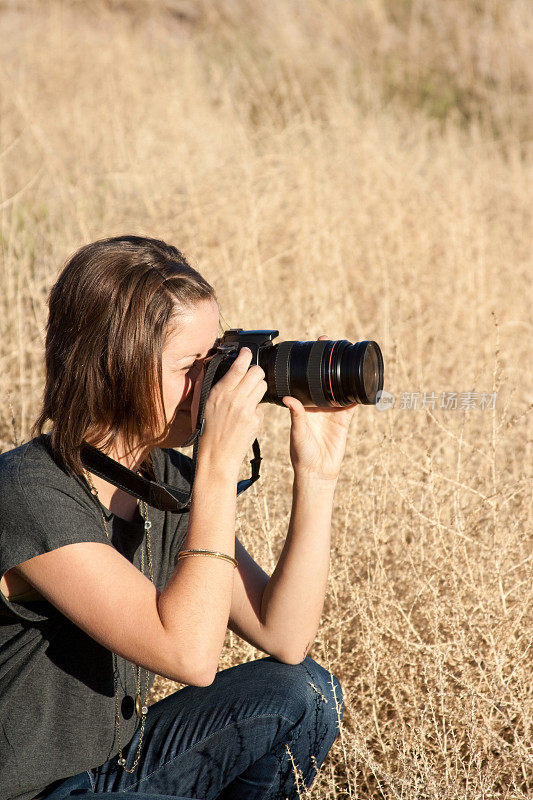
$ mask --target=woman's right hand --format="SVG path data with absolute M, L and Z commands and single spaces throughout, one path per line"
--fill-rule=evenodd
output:
M 263 421 L 264 413 L 259 404 L 267 390 L 264 370 L 258 365 L 250 366 L 252 355 L 250 348 L 243 347 L 225 375 L 210 389 L 205 408 L 205 427 L 199 443 L 199 460 L 207 458 L 214 467 L 227 471 L 233 469 L 237 475 L 243 460 L 260 430 Z M 195 386 L 195 401 L 199 398 L 201 379 Z

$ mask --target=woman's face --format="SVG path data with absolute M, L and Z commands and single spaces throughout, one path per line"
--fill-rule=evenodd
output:
M 192 406 L 194 384 L 203 374 L 203 362 L 218 337 L 219 314 L 218 305 L 215 300 L 209 299 L 201 301 L 194 306 L 180 311 L 175 323 L 171 322 L 162 352 L 162 381 L 165 422 L 170 426 L 168 434 L 160 446 L 167 447 L 177 447 L 184 443 L 191 433 L 196 423 L 197 407 Z

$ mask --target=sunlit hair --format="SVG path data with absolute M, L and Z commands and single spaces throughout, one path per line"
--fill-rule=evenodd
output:
M 69 259 L 50 293 L 46 343 L 46 378 L 42 410 L 33 428 L 32 435 L 41 434 L 49 421 L 52 425 L 51 444 L 55 454 L 69 470 L 81 475 L 80 449 L 84 440 L 106 451 L 119 436 L 129 449 L 140 442 L 153 447 L 165 432 L 160 429 L 163 412 L 161 356 L 170 321 L 179 323 L 180 313 L 201 301 L 217 298 L 212 287 L 187 261 L 178 249 L 158 240 L 137 236 L 121 236 L 97 241 L 81 248 Z

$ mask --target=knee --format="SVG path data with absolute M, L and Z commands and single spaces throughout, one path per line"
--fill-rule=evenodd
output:
M 300 665 L 306 670 L 308 693 L 317 705 L 321 713 L 334 728 L 338 729 L 343 718 L 344 710 L 343 692 L 341 684 L 338 678 L 307 655 Z
M 337 736 L 344 712 L 343 691 L 338 678 L 308 656 L 296 665 L 289 665 L 270 656 L 255 662 L 248 662 L 247 667 L 255 672 L 253 683 L 254 691 L 258 692 L 263 702 L 267 696 L 282 706 L 284 713 L 294 721 L 301 720 L 309 724 L 327 728 L 333 741 Z

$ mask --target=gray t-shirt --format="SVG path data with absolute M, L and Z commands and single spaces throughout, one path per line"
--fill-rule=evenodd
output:
M 118 752 L 115 731 L 115 707 L 112 653 L 92 639 L 44 599 L 33 600 L 24 595 L 9 602 L 0 591 L 0 800 L 28 800 L 39 794 L 48 784 L 104 763 Z M 106 514 L 112 545 L 106 537 L 101 512 L 83 480 L 66 472 L 53 458 L 48 435 L 43 435 L 0 456 L 0 574 L 32 557 L 72 543 L 91 541 L 114 547 L 139 568 L 144 529 L 140 515 L 131 523 L 110 513 Z M 187 531 L 188 513 L 165 512 L 149 507 L 154 584 L 161 591 L 170 577 Z M 157 449 L 151 452 L 156 478 L 188 491 L 192 461 L 178 451 Z M 138 722 L 132 700 L 136 694 L 133 665 L 118 657 L 118 688 L 121 705 L 121 743 L 126 744 L 132 737 Z M 141 671 L 141 686 L 144 691 L 145 671 Z

